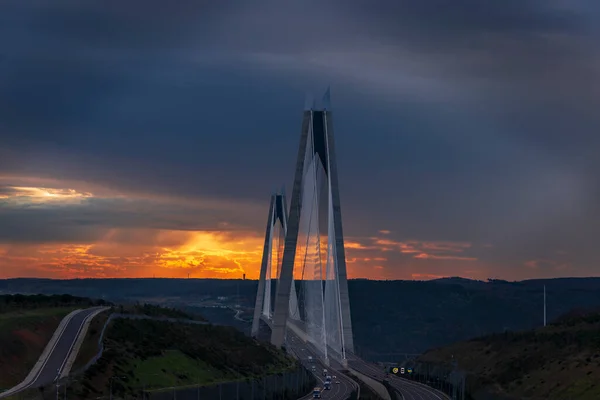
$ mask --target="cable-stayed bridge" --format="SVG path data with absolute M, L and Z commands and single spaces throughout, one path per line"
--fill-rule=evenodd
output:
M 258 318 L 262 318 L 272 329 L 271 342 L 278 347 L 284 345 L 288 328 L 300 330 L 322 352 L 326 360 L 332 357 L 342 363 L 346 358 L 346 353 L 354 350 L 350 313 L 337 172 L 335 160 L 331 112 L 325 109 L 319 110 L 309 109 L 304 112 L 301 137 L 291 201 L 289 217 L 287 213 L 286 195 L 282 193 L 272 195 L 265 238 L 265 242 L 253 326 L 253 334 L 258 334 Z M 275 290 L 273 282 L 278 282 Z
M 332 115 L 329 105 L 329 89 L 324 98 L 325 106 L 318 108 L 312 103 L 303 113 L 302 128 L 288 215 L 287 200 L 284 191 L 272 194 L 267 221 L 262 261 L 252 329 L 252 336 L 258 336 L 263 320 L 270 329 L 270 342 L 277 347 L 295 347 L 294 339 L 299 338 L 314 350 L 323 364 L 345 369 L 350 368 L 381 380 L 382 371 L 355 356 L 346 269 L 346 265 Z M 424 386 L 419 386 L 401 379 L 394 384 L 403 387 L 402 393 L 408 400 L 412 391 L 423 392 L 414 398 L 430 399 L 446 399 L 445 395 Z

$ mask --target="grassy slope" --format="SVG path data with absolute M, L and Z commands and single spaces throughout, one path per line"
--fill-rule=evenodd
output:
M 44 308 L 6 312 L 0 314 L 0 372 L 0 389 L 7 389 L 21 382 L 27 375 L 43 351 L 63 317 L 79 307 L 70 307 Z
M 147 320 L 131 320 L 117 319 L 110 323 L 105 340 L 105 352 L 99 361 L 86 372 L 82 382 L 73 388 L 77 398 L 96 397 L 107 392 L 110 377 L 115 376 L 127 377 L 121 380 L 113 380 L 113 387 L 116 392 L 126 393 L 130 396 L 138 394 L 144 385 L 147 389 L 158 389 L 163 387 L 207 384 L 262 375 L 287 369 L 295 365 L 295 361 L 273 348 L 261 345 L 232 328 L 206 325 L 196 325 Z
M 206 319 L 197 314 L 188 313 L 179 309 L 171 308 L 148 304 L 138 304 L 134 305 L 119 306 L 115 309 L 118 312 L 129 314 L 141 314 L 154 317 L 163 317 L 181 319 L 187 319 L 199 321 L 206 321 Z
M 518 282 L 514 283 L 500 282 L 488 283 L 448 279 L 448 283 L 397 281 L 383 282 L 350 280 L 349 291 L 356 351 L 364 357 L 380 361 L 395 361 L 405 353 L 420 353 L 434 347 L 443 346 L 496 332 L 502 332 L 506 329 L 516 331 L 533 329 L 542 323 L 540 308 L 543 300 L 542 282 Z M 600 279 L 558 279 L 547 281 L 548 304 L 548 318 L 553 319 L 573 308 L 600 305 Z M 364 301 L 365 297 L 374 301 Z M 371 339 L 377 337 L 376 342 Z
M 86 336 L 80 348 L 75 361 L 72 367 L 72 371 L 75 372 L 84 367 L 86 363 L 92 359 L 97 354 L 99 350 L 98 342 L 104 325 L 112 310 L 107 310 L 93 317 L 86 333 Z
M 21 382 L 27 375 L 43 351 L 63 317 L 78 308 L 85 308 L 103 303 L 86 298 L 67 295 L 27 295 L 18 294 L 14 295 L 0 295 L 0 389 L 9 388 Z
M 492 335 L 432 350 L 422 356 L 420 360 L 440 363 L 449 360 L 452 354 L 456 357 L 460 367 L 474 374 L 477 378 L 474 384 L 474 389 L 487 385 L 496 387 L 498 391 L 524 399 L 556 399 L 575 398 L 580 400 L 600 398 L 600 313 L 583 317 L 576 317 L 532 331 Z
M 204 318 L 196 314 L 192 314 L 176 309 L 163 307 L 147 304 L 135 305 L 117 306 L 112 310 L 108 310 L 96 316 L 91 322 L 85 338 L 72 369 L 73 371 L 77 371 L 85 366 L 98 352 L 98 342 L 104 325 L 109 316 L 113 311 L 128 314 L 140 314 L 155 317 L 161 317 L 185 319 L 200 321 L 204 321 Z

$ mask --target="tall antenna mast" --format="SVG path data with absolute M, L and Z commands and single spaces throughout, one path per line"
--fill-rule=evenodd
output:
M 543 314 L 544 322 L 544 327 L 546 327 L 546 320 L 547 322 L 546 315 L 546 286 L 544 285 L 544 316 Z

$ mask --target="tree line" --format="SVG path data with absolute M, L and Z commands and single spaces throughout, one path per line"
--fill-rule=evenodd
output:
M 3 313 L 12 311 L 33 309 L 53 307 L 82 306 L 88 307 L 110 305 L 110 303 L 103 300 L 95 300 L 88 298 L 74 296 L 67 294 L 56 294 L 52 295 L 34 294 L 30 295 L 18 294 L 12 295 L 0 295 L 0 313 Z

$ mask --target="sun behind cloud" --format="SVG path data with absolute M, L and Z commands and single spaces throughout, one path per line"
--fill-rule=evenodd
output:
M 0 220 L 9 222 L 0 227 L 0 252 L 0 278 L 17 277 L 70 278 L 141 277 L 243 278 L 255 279 L 259 277 L 264 242 L 263 219 L 258 217 L 260 224 L 242 218 L 266 215 L 267 206 L 202 199 L 193 200 L 123 192 L 117 193 L 81 182 L 41 181 L 32 178 L 0 177 Z M 347 271 L 348 278 L 393 279 L 427 279 L 450 275 L 450 269 L 464 268 L 465 263 L 469 263 L 469 274 L 478 275 L 478 258 L 469 254 L 472 243 L 441 241 L 396 240 L 392 230 L 381 229 L 372 237 L 345 236 Z M 294 275 L 296 279 L 302 279 L 302 247 L 298 247 Z M 273 259 L 281 260 L 283 249 L 274 247 Z
M 93 244 L 72 244 L 68 243 L 32 245 L 22 244 L 0 245 L 0 277 L 10 277 L 27 276 L 61 278 L 106 277 L 188 277 L 215 278 L 240 278 L 246 273 L 248 278 L 257 278 L 261 255 L 261 240 L 252 233 L 245 233 L 161 231 L 127 232 L 112 230 L 108 238 Z M 111 240 L 116 235 L 138 236 L 139 242 L 135 243 L 128 242 L 120 243 Z

